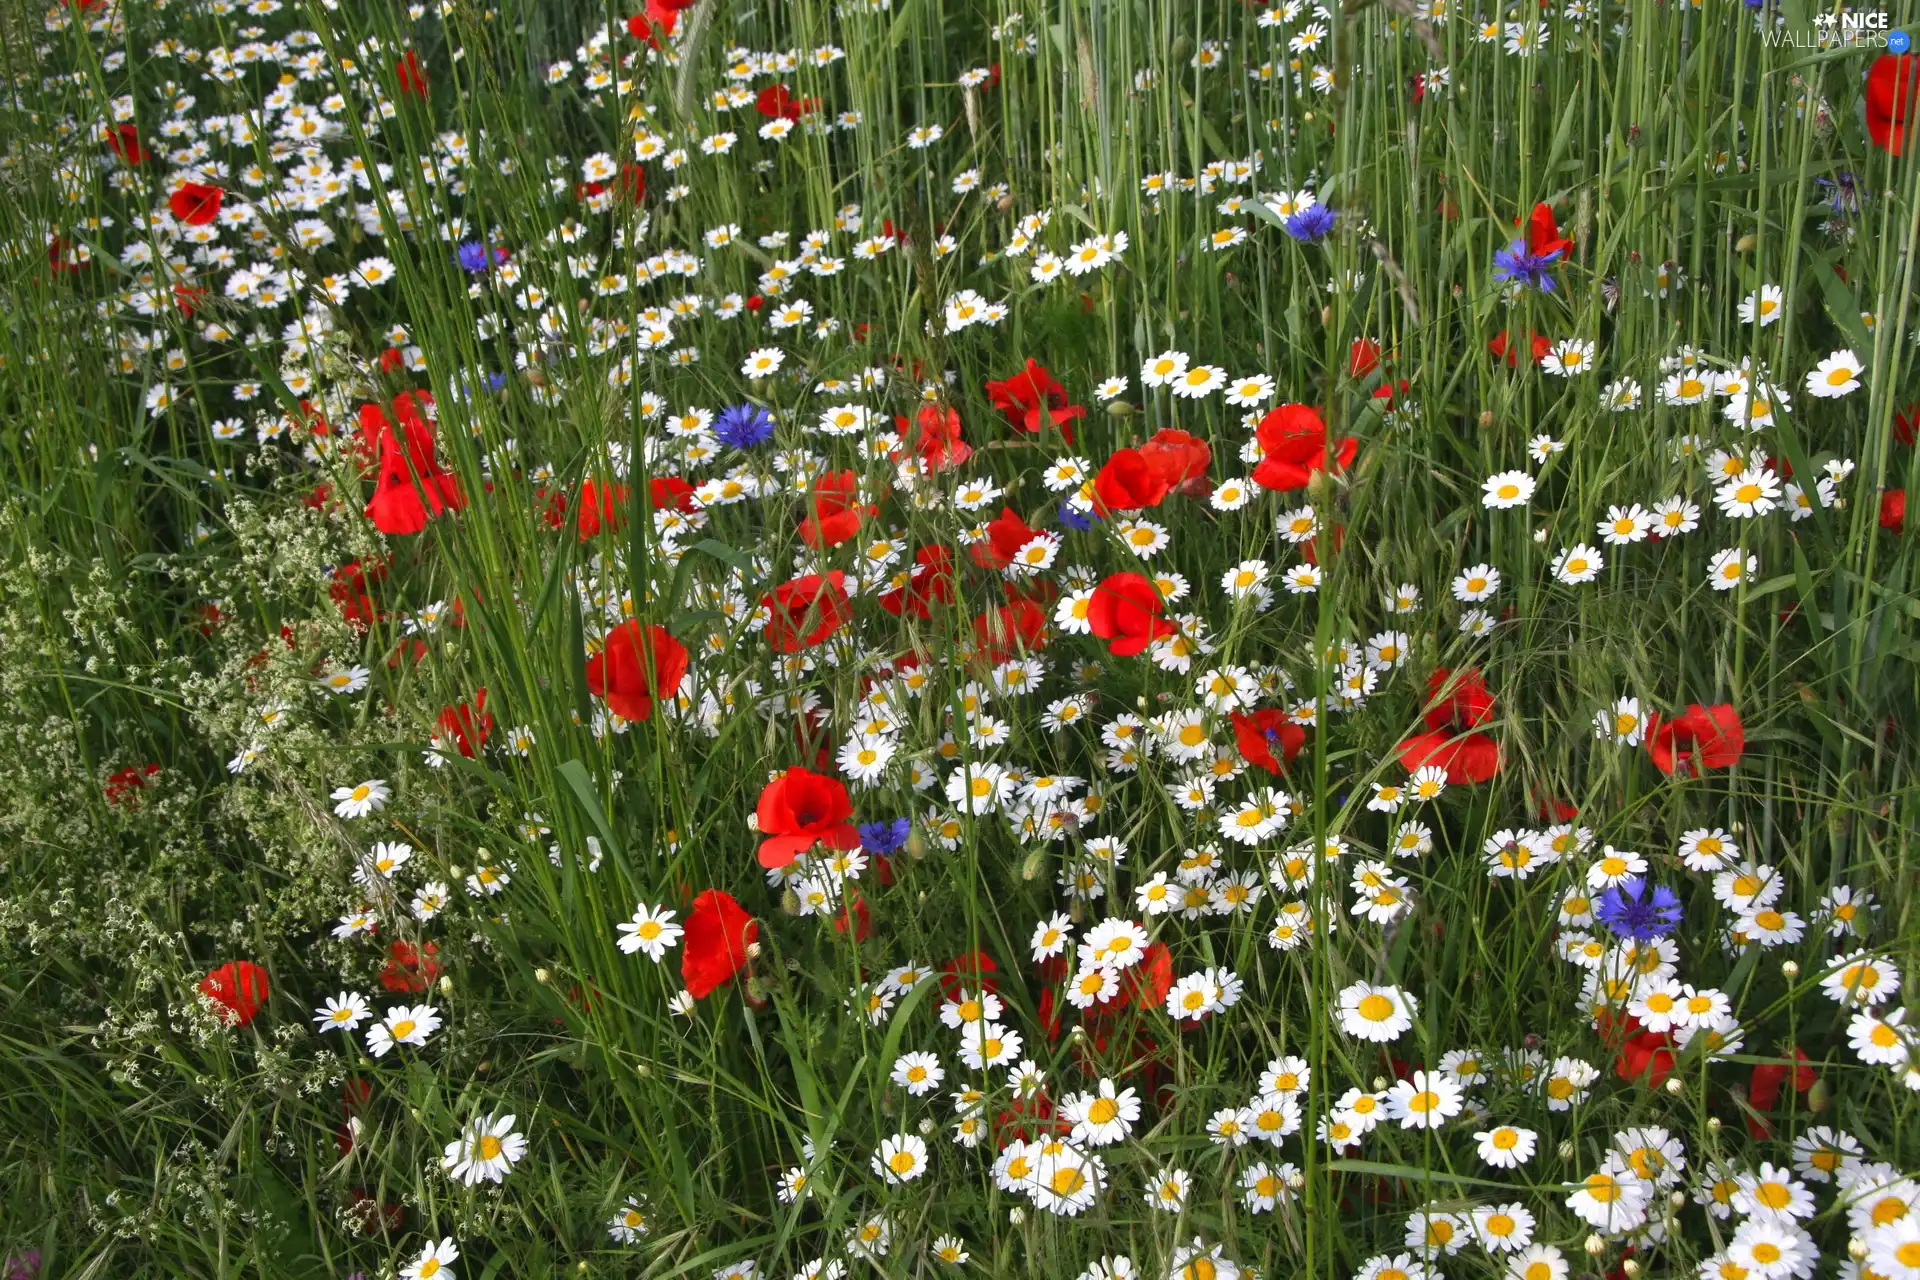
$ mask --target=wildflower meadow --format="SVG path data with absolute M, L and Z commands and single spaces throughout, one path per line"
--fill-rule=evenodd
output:
M 0 1274 L 6 1280 L 1043 1277 L 1059 1280 L 1920 1280 L 1920 1025 L 1906 1015 L 1920 944 L 1920 480 L 1920 11 L 1793 0 L 165 0 L 25 0 L 0 11 Z

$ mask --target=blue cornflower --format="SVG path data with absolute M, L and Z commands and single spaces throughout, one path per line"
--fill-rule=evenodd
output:
M 457 249 L 457 259 L 460 266 L 469 273 L 477 273 L 487 270 L 493 261 L 493 255 L 486 243 L 479 241 L 468 241 L 460 244 Z
M 1548 272 L 1550 267 L 1561 258 L 1561 251 L 1556 249 L 1546 254 L 1533 254 L 1524 239 L 1515 239 L 1506 250 L 1494 254 L 1494 276 L 1496 280 L 1518 282 L 1522 287 L 1531 286 L 1543 292 L 1555 291 L 1555 284 Z
M 1855 175 L 1850 171 L 1840 171 L 1831 179 L 1820 177 L 1814 179 L 1816 185 L 1828 189 L 1827 202 L 1836 211 L 1845 214 L 1858 213 L 1861 207 L 1862 197 Z
M 1337 216 L 1331 207 L 1317 203 L 1284 219 L 1281 228 L 1290 236 L 1298 241 L 1309 242 L 1316 241 L 1333 230 Z
M 772 436 L 775 426 L 773 418 L 765 409 L 755 405 L 742 403 L 722 409 L 715 422 L 714 433 L 719 442 L 738 450 L 746 450 L 763 443 Z
M 1059 507 L 1059 517 L 1063 524 L 1078 531 L 1086 531 L 1092 527 L 1095 518 L 1090 514 L 1079 511 L 1071 503 L 1062 502 Z
M 873 856 L 886 857 L 898 852 L 905 847 L 911 832 L 911 821 L 905 817 L 874 822 L 857 824 L 862 849 Z
M 1643 942 L 1650 941 L 1667 936 L 1682 922 L 1683 909 L 1677 895 L 1665 885 L 1652 886 L 1650 895 L 1645 879 L 1638 877 L 1629 877 L 1606 891 L 1595 906 L 1595 916 L 1615 934 Z

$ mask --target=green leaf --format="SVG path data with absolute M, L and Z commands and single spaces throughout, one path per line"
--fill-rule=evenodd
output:
M 596 832 L 615 857 L 624 859 L 624 852 L 620 842 L 611 829 L 589 774 L 581 761 L 576 758 L 562 763 L 557 771 L 568 784 Z

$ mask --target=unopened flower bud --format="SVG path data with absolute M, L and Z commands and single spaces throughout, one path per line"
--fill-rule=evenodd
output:
M 1388 1086 L 1388 1080 L 1383 1076 L 1377 1076 L 1373 1078 L 1372 1086 L 1375 1091 L 1385 1090 Z
M 1491 410 L 1484 410 L 1479 414 L 1478 425 L 1483 429 L 1493 427 L 1495 420 L 1495 416 Z
M 551 977 L 550 971 L 544 967 L 536 968 L 534 975 L 537 983 L 544 985 L 550 981 Z
M 1684 1208 L 1687 1202 L 1687 1197 L 1685 1193 L 1680 1191 L 1674 1191 L 1669 1194 L 1669 1205 L 1673 1210 L 1678 1211 Z
M 443 993 L 450 993 L 453 988 L 453 980 L 450 975 L 442 975 L 438 982 L 439 990 Z
M 1131 417 L 1136 411 L 1135 407 L 1128 401 L 1116 399 L 1107 404 L 1106 411 L 1109 416 L 1118 419 L 1125 419 Z
M 1563 1140 L 1558 1144 L 1557 1151 L 1560 1160 L 1571 1160 L 1575 1153 L 1575 1144 L 1570 1140 Z
M 1718 1116 L 1709 1116 L 1707 1120 L 1707 1128 L 1711 1131 L 1717 1133 L 1723 1125 Z
M 1800 972 L 1800 965 L 1795 961 L 1790 959 L 1782 962 L 1780 967 L 1782 975 L 1790 980 L 1797 978 Z
M 755 941 L 747 944 L 746 953 L 749 959 L 757 959 L 762 953 L 763 948 L 761 943 Z
M 1865 1260 L 1869 1252 L 1866 1242 L 1858 1237 L 1854 1237 L 1848 1241 L 1847 1251 L 1850 1258 L 1857 1262 L 1861 1262 Z
M 1605 1250 L 1605 1241 L 1596 1233 L 1588 1235 L 1584 1243 L 1585 1252 L 1594 1257 L 1600 1256 Z
M 1685 1085 L 1682 1079 L 1676 1075 L 1666 1081 L 1666 1088 L 1669 1093 L 1675 1096 L 1681 1095 L 1684 1091 Z
M 1642 1270 L 1641 1265 L 1637 1260 L 1629 1258 L 1622 1262 L 1621 1269 L 1624 1275 L 1630 1278 L 1638 1276 Z
M 1009 1209 L 1008 1216 L 1009 1222 L 1014 1225 L 1019 1225 L 1025 1221 L 1025 1211 L 1019 1206 L 1015 1206 Z

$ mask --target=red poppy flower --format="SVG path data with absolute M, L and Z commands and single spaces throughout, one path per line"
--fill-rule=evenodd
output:
M 1626 1038 L 1616 1059 L 1615 1072 L 1619 1078 L 1629 1081 L 1643 1081 L 1651 1088 L 1659 1088 L 1671 1074 L 1675 1059 L 1674 1045 L 1671 1035 L 1661 1032 L 1643 1031 Z
M 486 689 L 482 686 L 470 701 L 444 707 L 436 720 L 442 744 L 452 743 L 463 757 L 471 759 L 476 757 L 491 731 L 494 719 L 485 711 Z
M 792 653 L 818 645 L 851 620 L 851 605 L 844 586 L 845 574 L 837 570 L 825 575 L 808 575 L 783 583 L 762 600 L 772 611 L 766 634 L 775 652 Z
M 362 562 L 356 561 L 335 568 L 328 592 L 344 618 L 355 630 L 364 631 L 383 616 L 369 591 L 369 582 L 386 578 L 387 569 L 383 562 L 364 567 Z
M 859 847 L 859 833 L 850 821 L 854 809 L 845 785 L 838 779 L 795 765 L 764 786 L 755 809 L 758 829 L 766 838 L 759 847 L 758 859 L 763 868 L 774 869 L 786 866 L 820 842 L 844 851 Z
M 1491 735 L 1480 733 L 1457 736 L 1444 731 L 1416 734 L 1403 741 L 1398 750 L 1399 761 L 1410 772 L 1429 765 L 1443 769 L 1449 782 L 1464 785 L 1488 781 L 1499 772 L 1501 761 L 1499 747 Z
M 840 545 L 858 533 L 865 519 L 877 512 L 876 506 L 858 503 L 858 476 L 851 470 L 821 474 L 813 482 L 810 499 L 812 514 L 801 523 L 800 530 L 803 541 L 815 548 Z
M 149 763 L 143 767 L 131 766 L 120 769 L 110 776 L 103 788 L 105 798 L 111 806 L 132 808 L 137 807 L 139 794 L 146 786 L 149 780 L 159 774 L 160 766 L 156 763 Z
M 1147 947 L 1140 962 L 1123 971 L 1114 995 L 1106 1001 L 1097 1003 L 1082 1011 L 1081 1021 L 1090 1031 L 1105 1032 L 1120 1015 L 1130 1011 L 1150 1012 L 1163 1006 L 1173 981 L 1173 969 L 1170 951 L 1164 942 L 1153 942 Z
M 602 651 L 589 659 L 586 665 L 587 682 L 592 694 L 605 698 L 614 713 L 632 722 L 649 720 L 656 698 L 673 698 L 688 668 L 688 650 L 662 627 L 629 619 L 609 633 Z
M 896 416 L 895 421 L 906 444 L 906 450 L 921 461 L 929 472 L 937 473 L 963 464 L 973 455 L 973 449 L 961 438 L 962 424 L 958 412 L 951 407 L 928 403 L 921 407 L 910 424 L 906 418 Z
M 1009 379 L 986 382 L 986 390 L 992 402 L 1017 429 L 1038 434 L 1048 424 L 1056 426 L 1068 444 L 1073 442 L 1072 421 L 1085 416 L 1085 407 L 1068 405 L 1065 390 L 1044 367 L 1028 358 L 1024 370 Z
M 1527 232 L 1530 253 L 1535 256 L 1545 256 L 1558 251 L 1563 257 L 1570 256 L 1574 242 L 1561 236 L 1552 209 L 1546 203 L 1536 203 L 1528 217 Z
M 81 271 L 85 263 L 75 258 L 73 247 L 65 237 L 55 234 L 49 238 L 47 246 L 47 255 L 50 270 L 56 275 Z
M 428 92 L 428 79 L 415 50 L 409 49 L 403 57 L 396 62 L 396 73 L 402 94 L 424 99 Z
M 1167 496 L 1167 483 L 1158 469 L 1140 455 L 1139 449 L 1119 449 L 1091 480 L 1095 507 L 1102 512 L 1113 510 L 1143 510 L 1147 507 L 1158 507 Z
M 1920 109 L 1920 55 L 1910 54 L 1878 56 L 1869 72 L 1866 88 L 1866 122 L 1873 144 L 1894 155 L 1902 155 L 1907 133 Z
M 996 963 L 985 951 L 975 950 L 955 957 L 942 965 L 939 980 L 943 997 L 949 1002 L 958 1002 L 964 992 L 971 991 L 992 994 L 997 992 L 997 980 L 992 976 L 999 971 Z
M 1902 443 L 1910 447 L 1914 446 L 1920 437 L 1920 401 L 1906 407 L 1905 411 L 1896 411 L 1893 424 L 1895 437 Z
M 183 316 L 190 317 L 196 313 L 209 295 L 209 291 L 202 287 L 179 282 L 172 286 L 175 306 Z
M 533 496 L 533 512 L 535 517 L 549 529 L 557 530 L 564 524 L 569 503 L 568 496 L 564 491 L 541 487 L 535 490 Z
M 143 164 L 150 156 L 140 141 L 137 126 L 129 123 L 117 125 L 108 129 L 106 141 L 113 152 L 129 165 L 136 166 Z
M 865 897 L 856 890 L 852 894 L 851 908 L 843 906 L 834 922 L 836 932 L 846 935 L 851 927 L 855 942 L 865 943 L 869 938 L 871 933 L 871 912 Z
M 208 973 L 197 988 L 219 1008 L 221 1019 L 229 1025 L 246 1025 L 252 1022 L 266 1002 L 270 989 L 267 972 L 260 966 L 248 960 L 225 963 Z
M 625 523 L 627 505 L 630 491 L 627 486 L 617 483 L 604 485 L 590 479 L 582 483 L 576 519 L 577 534 L 580 541 L 587 541 L 604 530 L 611 532 L 618 531 Z
M 729 893 L 711 888 L 696 896 L 684 930 L 681 972 L 687 990 L 695 999 L 703 999 L 746 968 L 750 948 L 758 937 L 758 924 Z
M 994 1120 L 994 1143 L 999 1150 L 1016 1141 L 1033 1141 L 1051 1134 L 1058 1135 L 1070 1132 L 1071 1126 L 1057 1111 L 1051 1098 L 1043 1091 L 1027 1097 L 1016 1097 L 996 1113 Z
M 1183 430 L 1164 427 L 1140 447 L 1140 452 L 1166 479 L 1171 489 L 1185 496 L 1204 497 L 1211 495 L 1212 487 L 1207 475 L 1212 459 L 1211 448 L 1207 442 Z
M 1488 350 L 1497 358 L 1504 358 L 1509 367 L 1515 367 L 1517 363 L 1517 353 L 1513 348 L 1507 331 L 1503 330 L 1488 343 Z M 1553 344 L 1550 339 L 1537 333 L 1531 333 L 1529 340 L 1530 354 L 1533 363 L 1537 365 L 1551 352 Z
M 974 624 L 975 641 L 983 660 L 993 665 L 999 665 L 1023 653 L 1044 647 L 1047 622 L 1045 611 L 1032 601 L 1021 599 L 979 615 Z
M 1806 1092 L 1814 1086 L 1818 1077 L 1805 1051 L 1797 1046 L 1792 1049 L 1793 1064 L 1768 1062 L 1756 1064 L 1751 1073 L 1748 1089 L 1748 1099 L 1755 1111 L 1766 1112 L 1773 1110 L 1790 1075 L 1796 1092 Z M 1771 1125 L 1762 1118 L 1747 1116 L 1749 1134 L 1759 1141 L 1771 1135 Z
M 1349 358 L 1349 376 L 1357 380 L 1364 378 L 1378 368 L 1381 360 L 1381 348 L 1379 343 L 1369 338 L 1358 338 L 1351 344 Z
M 930 545 L 919 548 L 904 585 L 893 588 L 877 597 L 881 607 L 895 616 L 908 614 L 924 620 L 930 617 L 930 606 L 934 604 L 950 604 L 955 599 L 951 549 L 941 545 Z
M 1263 455 L 1253 474 L 1253 480 L 1267 489 L 1284 492 L 1306 487 L 1314 473 L 1332 466 L 1336 472 L 1351 465 L 1357 453 L 1357 440 L 1351 437 L 1341 438 L 1329 453 L 1326 428 L 1318 408 L 1302 404 L 1282 404 L 1263 416 L 1255 431 Z
M 1109 641 L 1109 650 L 1115 656 L 1132 656 L 1140 653 L 1155 640 L 1175 634 L 1176 628 L 1162 617 L 1163 598 L 1153 582 L 1140 574 L 1122 573 L 1108 576 L 1096 586 L 1089 601 L 1088 616 L 1093 635 Z
M 1376 387 L 1372 393 L 1372 399 L 1383 402 L 1383 409 L 1392 410 L 1395 406 L 1397 397 L 1406 395 L 1410 389 L 1410 382 L 1406 379 L 1401 379 L 1396 382 L 1387 381 Z
M 1691 704 L 1682 715 L 1669 721 L 1656 712 L 1647 714 L 1645 741 L 1647 750 L 1656 766 L 1670 776 L 1679 768 L 1684 768 L 1686 776 L 1697 776 L 1701 770 L 1730 768 L 1742 758 L 1745 744 L 1744 727 L 1738 712 L 1729 704 L 1702 705 Z
M 1094 486 L 1096 509 L 1103 513 L 1146 509 L 1159 506 L 1170 488 L 1164 475 L 1138 449 L 1124 448 L 1114 453 L 1096 476 Z
M 1244 759 L 1277 775 L 1285 771 L 1286 765 L 1296 758 L 1305 745 L 1306 729 L 1292 721 L 1280 710 L 1265 708 L 1248 715 L 1236 712 L 1230 716 L 1237 747 Z
M 1458 673 L 1444 668 L 1435 670 L 1428 683 L 1428 704 L 1424 717 L 1429 732 L 1412 735 L 1401 743 L 1397 753 L 1403 766 L 1411 772 L 1429 764 L 1445 770 L 1449 782 L 1460 784 L 1486 782 L 1498 772 L 1501 762 L 1498 744 L 1490 734 L 1470 731 L 1492 722 L 1496 702 L 1475 668 Z
M 362 458 L 370 463 L 390 444 L 404 445 L 414 470 L 428 472 L 438 470 L 433 423 L 429 416 L 434 408 L 434 396 L 427 390 L 405 390 L 395 395 L 390 403 L 392 414 L 377 403 L 362 404 L 358 416 L 359 437 L 356 444 Z M 303 399 L 300 409 L 307 430 L 316 435 L 331 435 L 332 428 L 318 408 Z
M 616 195 L 628 203 L 637 205 L 644 200 L 647 189 L 646 171 L 639 163 L 631 161 L 622 162 Z
M 969 550 L 973 560 L 984 568 L 995 570 L 1003 569 L 1012 564 L 1016 553 L 1036 536 L 1039 531 L 1029 526 L 1012 507 L 1006 506 L 998 516 L 987 524 L 987 538 L 970 546 Z
M 684 478 L 677 476 L 663 476 L 649 479 L 649 500 L 651 508 L 655 510 L 671 509 L 683 513 L 692 513 L 696 508 L 694 497 L 694 487 Z
M 432 398 L 425 392 L 402 392 L 392 403 L 401 428 L 396 432 L 386 413 L 376 404 L 361 407 L 359 449 L 374 451 L 378 469 L 376 489 L 364 512 L 377 528 L 390 535 L 403 536 L 421 533 L 430 518 L 450 509 L 459 511 L 466 503 L 457 478 L 438 463 L 431 426 L 414 400 L 416 394 L 429 405 Z
M 377 977 L 384 990 L 395 993 L 423 993 L 430 989 L 442 973 L 442 967 L 437 960 L 438 945 L 430 941 L 419 944 L 397 939 L 388 946 L 388 956 Z
M 1907 504 L 1904 489 L 1886 490 L 1881 496 L 1879 516 L 1880 526 L 1897 535 L 1904 532 L 1904 522 Z
M 817 107 L 817 100 L 796 98 L 785 84 L 773 84 L 763 88 L 755 100 L 756 111 L 764 117 L 771 119 L 784 119 L 797 122 L 804 113 Z
M 188 182 L 176 189 L 169 198 L 169 208 L 174 217 L 189 225 L 206 225 L 212 222 L 220 211 L 225 191 L 217 186 Z

